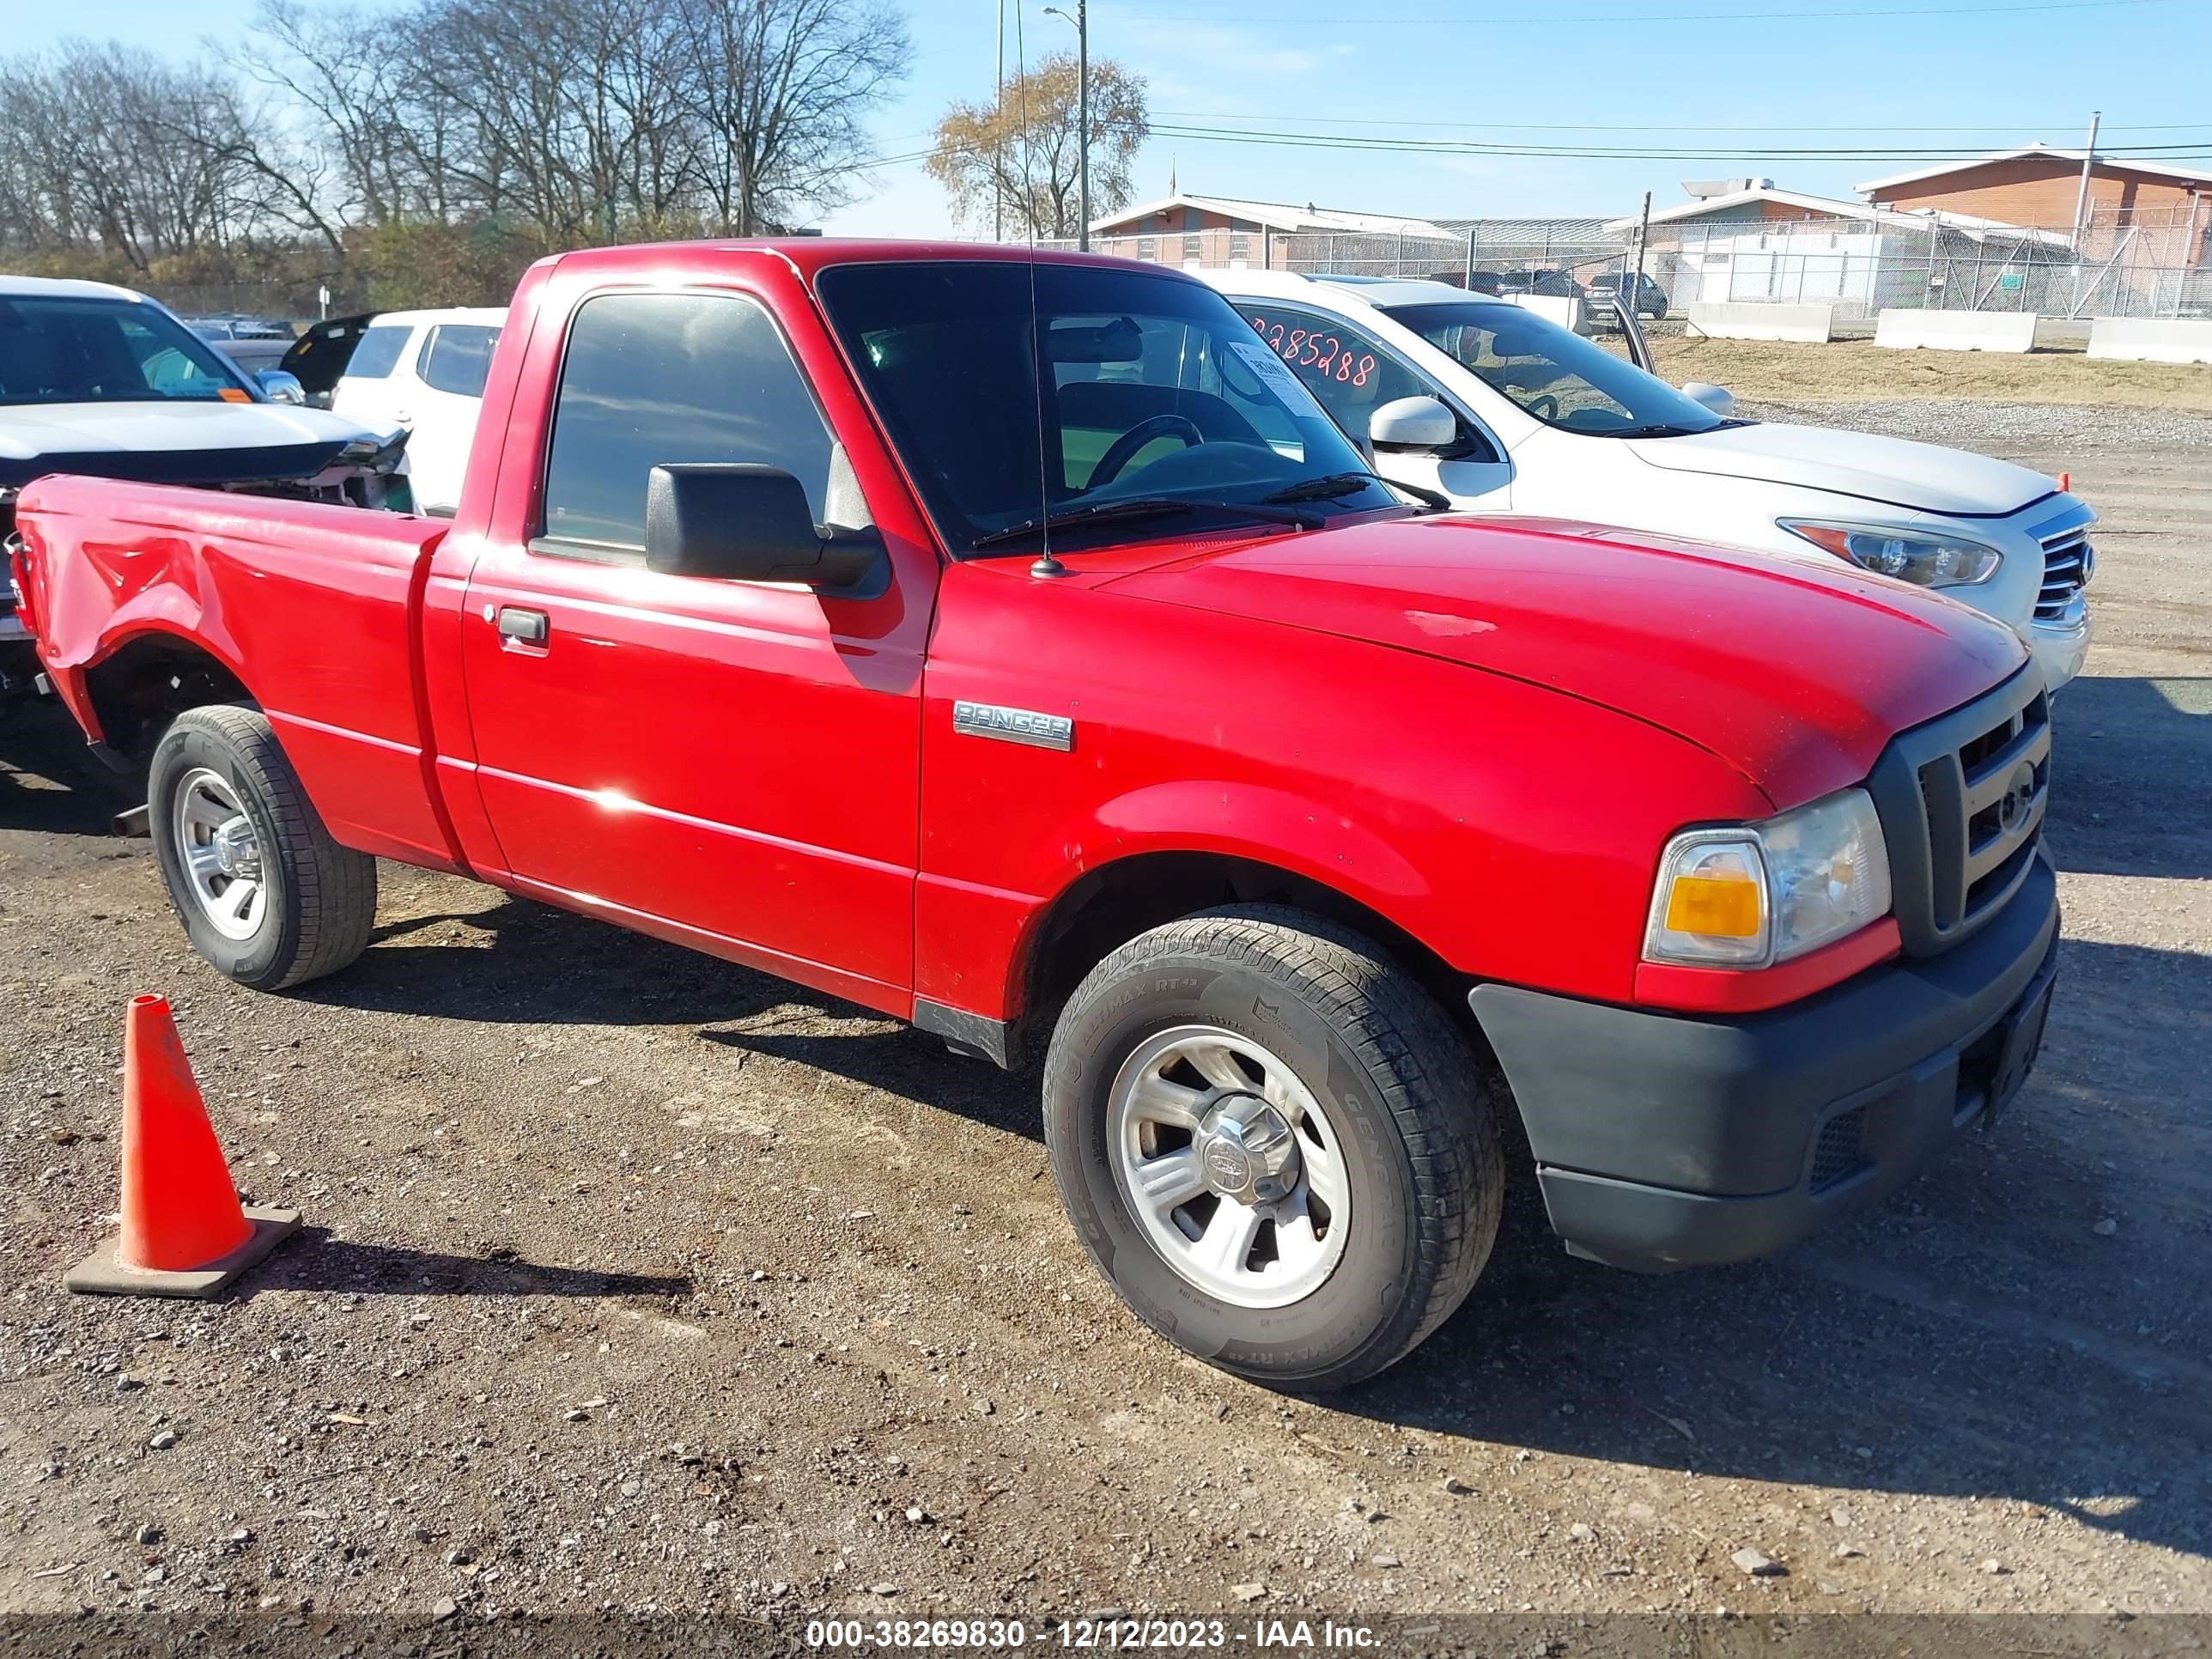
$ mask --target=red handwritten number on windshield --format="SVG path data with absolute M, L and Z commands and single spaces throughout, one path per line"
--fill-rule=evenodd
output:
M 1300 329 L 1285 330 L 1285 325 L 1255 316 L 1249 320 L 1255 331 L 1282 360 L 1296 368 L 1311 369 L 1321 377 L 1364 388 L 1377 365 L 1372 354 L 1361 354 L 1356 358 L 1336 337 Z

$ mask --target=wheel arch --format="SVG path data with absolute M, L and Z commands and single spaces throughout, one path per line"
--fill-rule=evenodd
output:
M 193 635 L 152 626 L 118 641 L 82 673 L 84 696 L 97 726 L 96 749 L 117 763 L 143 760 L 173 716 L 190 708 L 227 702 L 259 705 L 238 668 Z
M 1020 997 L 1016 1024 L 1024 1039 L 1017 1048 L 1040 1039 L 1062 1003 L 1089 971 L 1120 945 L 1156 927 L 1222 904 L 1265 902 L 1308 911 L 1372 938 L 1413 975 L 1456 1022 L 1474 1032 L 1472 1018 L 1463 1018 L 1468 978 L 1366 896 L 1258 851 L 1163 848 L 1135 853 L 1087 870 L 1066 884 L 1025 930 L 1014 971 Z

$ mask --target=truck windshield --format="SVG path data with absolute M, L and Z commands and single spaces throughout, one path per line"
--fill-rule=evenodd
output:
M 1387 314 L 1447 353 L 1481 380 L 1537 419 L 1563 429 L 1603 437 L 1688 435 L 1730 423 L 1663 381 L 1567 330 L 1506 302 L 1457 301 L 1387 307 Z
M 136 301 L 92 297 L 0 295 L 0 405 L 164 401 L 258 401 L 217 352 L 165 313 Z
M 1322 514 L 1401 507 L 1309 392 L 1218 293 L 1182 277 L 1097 266 L 964 260 L 839 266 L 823 271 L 818 283 L 830 320 L 952 551 L 1016 552 L 1036 538 L 1017 532 L 1053 518 L 1056 533 L 1133 535 L 1187 533 L 1190 511 L 1214 507 L 1260 522 L 1313 522 Z M 1270 502 L 1300 501 L 1294 514 Z

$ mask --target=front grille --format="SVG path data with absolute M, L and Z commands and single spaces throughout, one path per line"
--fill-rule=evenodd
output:
M 2094 551 L 2087 538 L 2087 526 L 2082 525 L 2063 530 L 2042 539 L 2045 562 L 2043 579 L 2033 614 L 2036 622 L 2063 623 L 2087 580 L 2094 565 Z
M 1894 910 L 1904 946 L 1910 954 L 1926 956 L 1948 949 L 1990 920 L 2015 891 L 2034 858 L 2048 798 L 2051 742 L 2048 699 L 2039 673 L 2032 665 L 1987 696 L 1898 737 L 1887 750 L 1869 781 L 1891 859 Z
M 1808 1192 L 1816 1195 L 1846 1180 L 1865 1164 L 1863 1142 L 1867 1108 L 1860 1105 L 1831 1118 L 1821 1127 L 1815 1146 L 1808 1182 Z

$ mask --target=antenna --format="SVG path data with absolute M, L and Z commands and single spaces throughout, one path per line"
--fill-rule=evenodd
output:
M 1047 579 L 1068 575 L 1067 568 L 1051 551 L 1048 520 L 1051 513 L 1045 433 L 1045 399 L 1043 382 L 1046 364 L 1036 282 L 1035 198 L 1031 171 L 1032 131 L 1030 127 L 1023 21 L 1023 0 L 1016 0 L 1017 74 L 1023 133 L 1023 212 L 1025 226 L 1031 318 L 1033 394 L 1035 399 L 1039 466 L 1041 553 L 1030 568 L 1033 577 Z

